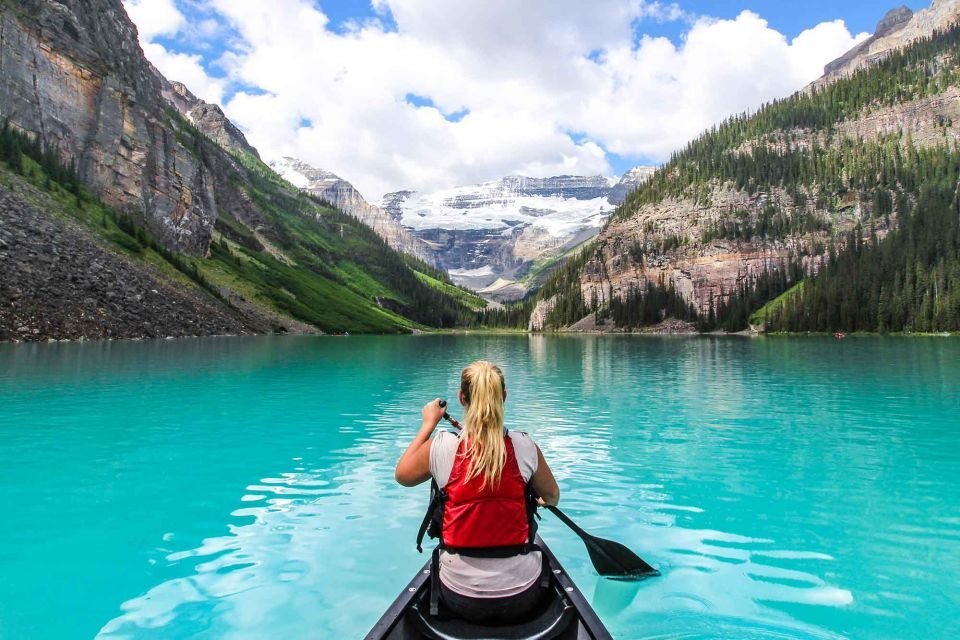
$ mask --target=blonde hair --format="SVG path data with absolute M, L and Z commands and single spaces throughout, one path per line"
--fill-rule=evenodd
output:
M 469 460 L 465 482 L 482 475 L 484 480 L 482 487 L 498 485 L 506 462 L 506 447 L 504 435 L 504 416 L 505 382 L 501 368 L 487 361 L 476 361 L 466 367 L 461 374 L 461 392 L 466 409 L 462 437 L 466 445 L 463 453 Z

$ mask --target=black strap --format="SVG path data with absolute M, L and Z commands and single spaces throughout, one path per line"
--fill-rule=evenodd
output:
M 495 547 L 469 548 L 453 547 L 441 544 L 437 547 L 447 552 L 467 557 L 484 558 L 506 558 L 541 550 L 539 546 L 535 544 L 528 543 L 520 545 L 514 545 Z
M 541 552 L 541 572 L 539 580 L 539 584 L 541 588 L 545 589 L 549 588 L 552 580 L 552 569 L 547 554 L 542 553 L 542 549 L 539 546 L 535 545 Z
M 429 611 L 430 615 L 435 617 L 439 615 L 440 582 L 439 575 L 439 560 L 440 548 L 439 546 L 434 549 L 431 557 L 430 580 L 430 598 Z
M 428 508 L 419 528 L 416 540 L 416 550 L 421 553 L 423 552 L 422 543 L 434 513 L 440 501 L 438 495 L 432 492 L 432 496 Z

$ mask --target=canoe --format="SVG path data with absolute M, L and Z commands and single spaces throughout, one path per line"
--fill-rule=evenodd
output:
M 536 539 L 543 551 L 544 560 L 550 564 L 552 579 L 548 597 L 531 618 L 519 624 L 510 626 L 481 626 L 445 616 L 433 617 L 429 616 L 430 580 L 430 562 L 426 563 L 366 636 L 367 640 L 613 640 L 611 636 L 587 600 L 540 537 Z

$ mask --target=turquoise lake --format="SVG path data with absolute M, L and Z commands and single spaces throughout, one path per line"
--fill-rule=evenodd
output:
M 419 425 L 420 406 L 435 396 L 455 398 L 461 367 L 483 357 L 503 365 L 508 384 L 507 423 L 533 434 L 560 480 L 563 508 L 589 532 L 624 543 L 664 572 L 661 577 L 638 583 L 613 582 L 596 576 L 579 539 L 546 513 L 541 532 L 617 638 L 943 638 L 956 636 L 960 609 L 960 340 L 935 338 L 656 338 L 596 336 L 469 336 L 233 338 L 148 342 L 0 346 L 0 488 L 4 503 L 0 536 L 0 636 L 3 640 L 187 638 L 361 638 L 425 560 L 413 547 L 428 488 L 404 489 L 393 482 L 393 465 Z

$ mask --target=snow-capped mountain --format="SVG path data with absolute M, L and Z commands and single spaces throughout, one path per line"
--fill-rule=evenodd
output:
M 656 171 L 655 167 L 644 167 L 635 167 L 624 174 L 612 189 L 609 198 L 612 203 L 619 204 L 624 200 L 629 193 L 633 191 L 643 183 L 651 178 Z
M 518 282 L 528 275 L 535 263 L 541 266 L 597 234 L 608 216 L 627 193 L 652 174 L 654 169 L 642 167 L 630 171 L 618 181 L 601 176 L 559 176 L 550 178 L 508 177 L 496 181 L 424 193 L 401 191 L 385 195 L 380 205 L 388 214 L 430 246 L 438 265 L 446 269 L 456 282 L 501 299 L 520 297 L 531 282 Z
M 435 260 L 429 248 L 381 208 L 367 202 L 351 183 L 330 172 L 316 168 L 301 160 L 289 156 L 269 163 L 270 167 L 294 186 L 322 198 L 343 211 L 357 218 L 370 227 L 393 248 L 434 264 Z

